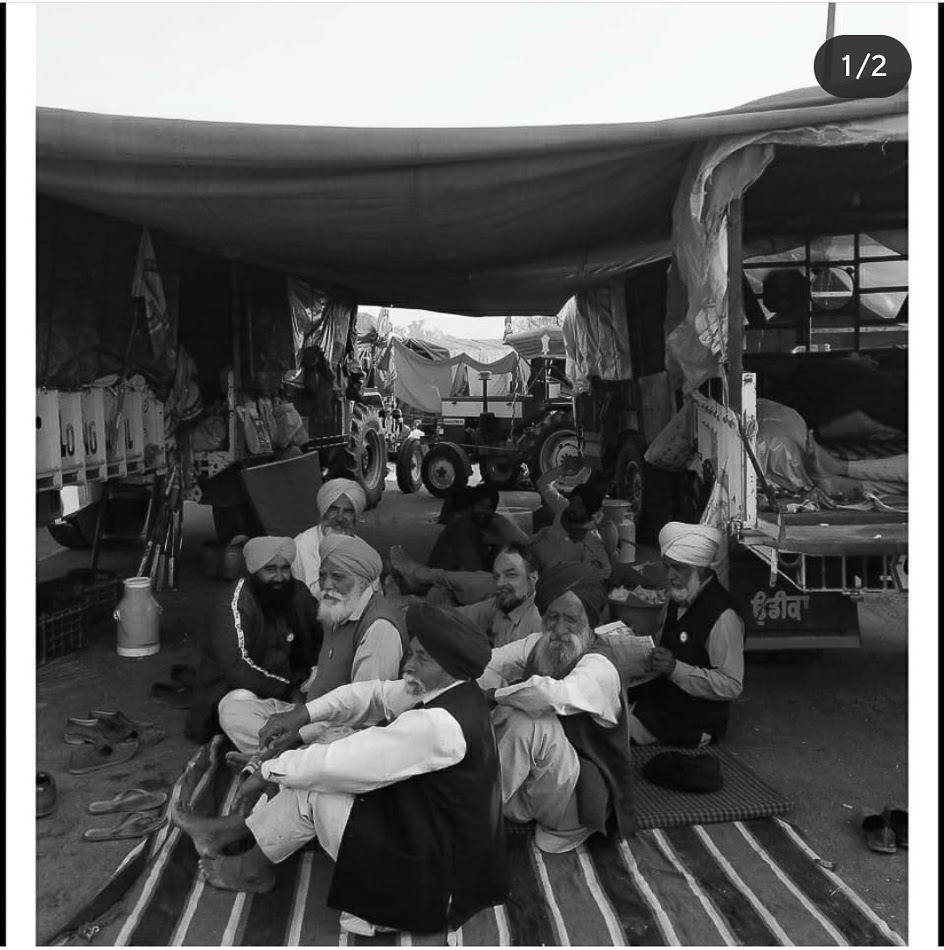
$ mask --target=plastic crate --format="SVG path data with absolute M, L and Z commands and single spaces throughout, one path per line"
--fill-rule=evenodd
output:
M 120 574 L 112 571 L 77 569 L 66 575 L 62 582 L 68 585 L 72 596 L 77 600 L 84 600 L 86 607 L 86 618 L 89 623 L 111 618 L 122 593 L 122 578 Z
M 87 604 L 83 598 L 72 605 L 47 611 L 37 612 L 37 665 L 41 666 L 50 661 L 77 651 L 86 645 L 87 621 Z

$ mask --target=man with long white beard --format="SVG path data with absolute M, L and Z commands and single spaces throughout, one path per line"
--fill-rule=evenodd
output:
M 275 887 L 274 867 L 314 838 L 336 863 L 326 904 L 341 911 L 342 930 L 369 936 L 381 928 L 427 932 L 458 926 L 481 909 L 504 900 L 508 894 L 501 821 L 499 764 L 486 702 L 475 681 L 490 658 L 485 635 L 454 610 L 412 604 L 406 616 L 411 637 L 402 680 L 362 682 L 340 687 L 293 711 L 272 717 L 260 738 L 283 750 L 246 782 L 274 796 L 246 817 L 240 814 L 214 818 L 197 816 L 177 804 L 172 819 L 194 841 L 203 877 L 215 888 L 262 893 Z M 304 727 L 322 721 L 364 727 L 336 742 L 292 749 Z M 231 850 L 241 840 L 252 847 L 236 855 Z
M 320 580 L 321 547 L 325 538 L 338 534 L 354 537 L 356 524 L 366 507 L 366 495 L 358 482 L 344 478 L 336 478 L 325 482 L 318 491 L 316 502 L 319 513 L 319 523 L 295 537 L 297 555 L 292 565 L 292 576 L 306 584 L 314 597 L 321 598 Z
M 309 701 L 351 682 L 397 679 L 406 644 L 402 612 L 374 588 L 382 569 L 381 556 L 362 539 L 342 534 L 325 537 L 321 545 L 320 582 L 321 600 L 318 606 L 318 618 L 324 630 L 315 674 L 306 685 L 306 696 Z M 242 753 L 254 753 L 259 747 L 259 732 L 271 715 L 293 708 L 291 704 L 279 699 L 266 699 L 230 694 L 221 701 L 219 711 L 221 725 Z
M 478 683 L 489 697 L 501 763 L 503 811 L 506 818 L 519 822 L 536 821 L 535 842 L 542 851 L 558 853 L 574 849 L 595 832 L 605 833 L 611 816 L 623 837 L 635 832 L 636 822 L 632 799 L 628 732 L 621 696 L 621 676 L 609 645 L 592 631 L 607 596 L 595 572 L 582 566 L 568 565 L 543 572 L 538 583 L 536 602 L 543 611 L 543 631 L 493 651 L 492 659 Z
M 669 599 L 658 645 L 650 656 L 650 669 L 657 677 L 629 690 L 631 739 L 638 744 L 662 744 L 692 747 L 702 746 L 721 739 L 727 731 L 730 703 L 741 694 L 744 669 L 744 624 L 730 595 L 720 583 L 711 565 L 716 562 L 724 538 L 719 530 L 710 526 L 670 522 L 663 527 L 659 539 Z
M 290 577 L 290 566 L 296 554 L 292 538 L 260 537 L 248 540 L 242 549 L 246 572 L 221 599 L 211 617 L 208 635 L 196 673 L 192 705 L 186 725 L 186 736 L 197 742 L 204 742 L 221 728 L 240 745 L 242 710 L 251 709 L 253 705 L 289 701 L 310 673 L 322 641 L 322 629 L 317 617 L 318 606 L 303 584 Z

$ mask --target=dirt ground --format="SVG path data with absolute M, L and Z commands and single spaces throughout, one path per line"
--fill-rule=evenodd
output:
M 838 872 L 907 940 L 907 851 L 884 857 L 867 850 L 858 827 L 862 817 L 890 803 L 907 808 L 907 608 L 904 596 L 874 596 L 860 605 L 863 649 L 828 653 L 818 660 L 795 663 L 786 654 L 774 662 L 749 654 L 743 695 L 734 708 L 727 746 L 796 804 L 790 817 L 822 857 L 836 863 Z M 50 937 L 91 897 L 136 842 L 86 842 L 82 831 L 109 823 L 112 816 L 94 817 L 87 813 L 88 802 L 109 798 L 124 788 L 169 789 L 195 748 L 183 735 L 184 713 L 164 707 L 148 697 L 151 683 L 168 679 L 171 664 L 194 662 L 208 602 L 227 596 L 228 585 L 202 578 L 201 545 L 214 536 L 209 509 L 188 504 L 185 515 L 185 547 L 179 590 L 157 595 L 163 609 L 161 653 L 137 660 L 116 656 L 114 623 L 101 624 L 87 649 L 39 669 L 37 687 L 37 768 L 53 772 L 60 792 L 56 812 L 36 823 L 37 871 L 37 940 Z M 72 748 L 61 741 L 67 716 L 83 716 L 89 708 L 119 708 L 131 716 L 151 720 L 167 731 L 159 745 L 140 751 L 130 762 L 84 776 L 70 776 L 66 770 Z M 365 515 L 360 534 L 384 553 L 392 543 L 402 543 L 410 554 L 422 558 L 437 533 L 438 501 L 425 493 L 402 495 L 391 477 L 382 505 Z M 42 529 L 37 536 L 40 581 L 88 565 L 89 553 L 61 550 Z M 132 574 L 141 553 L 129 550 L 104 552 L 100 567 Z M 536 493 L 504 493 L 503 504 L 515 515 L 538 505 Z

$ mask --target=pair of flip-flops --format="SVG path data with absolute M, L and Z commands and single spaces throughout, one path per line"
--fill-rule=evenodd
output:
M 866 815 L 862 823 L 862 828 L 865 833 L 866 843 L 869 849 L 877 853 L 892 854 L 896 852 L 898 848 L 908 848 L 908 815 L 907 811 L 887 805 L 881 814 Z
M 167 802 L 167 792 L 152 792 L 142 789 L 128 789 L 109 800 L 90 803 L 88 810 L 93 814 L 124 814 L 114 825 L 104 828 L 95 828 L 87 830 L 83 837 L 90 841 L 106 841 L 142 837 L 162 827 L 167 821 L 167 817 L 153 812 Z

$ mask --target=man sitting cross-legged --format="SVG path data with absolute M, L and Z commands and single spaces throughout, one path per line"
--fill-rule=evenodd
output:
M 292 538 L 258 537 L 246 542 L 242 551 L 247 572 L 220 599 L 210 616 L 208 634 L 196 673 L 192 707 L 187 718 L 186 735 L 195 742 L 204 743 L 221 728 L 241 747 L 239 720 L 253 706 L 286 705 L 309 675 L 322 642 L 322 627 L 317 618 L 318 604 L 304 585 L 290 576 L 290 568 L 296 552 Z M 231 707 L 225 716 L 220 708 L 222 702 Z
M 343 684 L 360 681 L 397 679 L 406 643 L 405 632 L 401 630 L 403 614 L 374 588 L 382 568 L 381 558 L 373 548 L 361 539 L 343 535 L 330 535 L 321 542 L 320 584 L 321 601 L 318 607 L 318 618 L 324 628 L 315 676 L 307 686 L 306 698 L 314 699 Z M 254 753 L 259 747 L 259 732 L 269 716 L 291 708 L 289 703 L 277 698 L 262 699 L 242 690 L 236 690 L 224 696 L 219 705 L 220 725 L 242 753 Z
M 543 610 L 543 631 L 496 650 L 479 684 L 489 695 L 501 763 L 504 816 L 518 822 L 536 821 L 535 842 L 542 851 L 569 852 L 595 832 L 604 832 L 611 813 L 622 835 L 632 834 L 635 828 L 627 722 L 621 697 L 621 680 L 610 647 L 592 630 L 606 597 L 601 583 L 593 571 L 572 565 L 543 572 L 538 584 L 537 603 Z
M 260 772 L 246 782 L 278 794 L 256 807 L 251 816 L 199 817 L 177 805 L 172 818 L 192 839 L 201 858 L 200 871 L 211 885 L 229 890 L 266 891 L 274 887 L 274 866 L 315 838 L 336 863 L 326 903 L 342 912 L 342 928 L 371 935 L 377 926 L 426 932 L 459 925 L 478 910 L 504 900 L 507 892 L 501 821 L 499 763 L 485 697 L 475 682 L 490 657 L 485 635 L 454 610 L 413 604 L 406 615 L 411 639 L 401 681 L 352 683 L 269 721 L 260 738 L 283 747 L 296 743 L 301 726 L 321 720 L 368 727 L 333 743 L 288 750 L 263 764 Z M 248 836 L 251 849 L 237 855 L 223 852 Z

